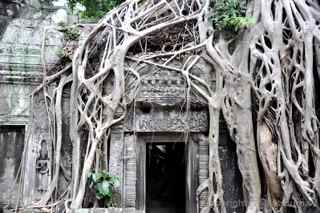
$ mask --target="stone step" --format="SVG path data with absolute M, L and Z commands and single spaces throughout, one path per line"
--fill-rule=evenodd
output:
M 93 208 L 89 209 L 76 209 L 71 211 L 71 213 L 143 213 L 143 211 L 134 209 L 135 208 Z

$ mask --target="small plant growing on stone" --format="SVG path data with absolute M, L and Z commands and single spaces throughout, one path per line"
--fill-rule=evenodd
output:
M 113 206 L 112 200 L 113 196 L 114 189 L 119 185 L 119 178 L 116 176 L 110 175 L 108 172 L 104 171 L 99 171 L 97 172 L 91 172 L 88 177 L 89 187 L 94 190 L 96 198 L 104 203 L 104 206 L 107 207 Z
M 254 18 L 245 16 L 246 7 L 245 2 L 246 1 L 240 0 L 217 0 L 213 8 L 214 14 L 212 18 L 213 22 L 213 23 L 217 29 L 221 31 L 224 30 L 228 31 L 237 32 L 239 29 L 253 25 L 255 22 Z
M 65 39 L 67 41 L 78 41 L 80 36 L 80 32 L 79 29 L 75 26 L 67 26 L 63 24 L 60 24 L 59 27 L 60 27 L 59 31 L 63 33 L 64 33 Z
M 106 13 L 114 8 L 122 2 L 124 1 L 122 0 L 68 0 L 68 3 L 70 8 L 73 13 L 79 14 L 81 18 L 87 19 L 91 19 L 102 18 Z

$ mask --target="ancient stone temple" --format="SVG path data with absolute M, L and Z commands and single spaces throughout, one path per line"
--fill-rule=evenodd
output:
M 185 103 L 186 84 L 182 77 L 177 73 L 145 64 L 144 68 L 149 74 L 142 79 L 141 86 L 133 106 L 127 109 L 128 113 L 123 122 L 112 127 L 110 140 L 101 145 L 101 151 L 109 163 L 108 172 L 120 178 L 120 185 L 116 190 L 116 207 L 140 210 L 147 213 L 166 212 L 179 212 L 194 213 L 206 205 L 207 192 L 203 192 L 197 201 L 197 188 L 208 176 L 208 111 L 205 101 L 191 97 L 190 111 L 186 112 Z M 59 60 L 59 52 L 63 45 L 63 34 L 49 28 L 56 25 L 53 17 L 57 8 L 47 7 L 42 2 L 39 8 L 27 9 L 14 5 L 14 12 L 22 15 L 1 22 L 0 47 L 0 209 L 11 209 L 17 206 L 27 206 L 41 198 L 48 190 L 48 186 L 52 180 L 53 150 L 50 139 L 50 130 L 47 118 L 46 101 L 42 94 L 35 97 L 32 103 L 30 97 L 32 92 L 42 82 L 43 68 L 41 57 L 41 48 L 43 44 L 43 35 L 46 26 L 47 38 L 45 44 L 46 69 L 52 68 Z M 223 119 L 220 132 L 219 150 L 224 179 L 224 194 L 228 213 L 244 211 L 240 172 L 236 165 L 237 158 L 234 144 L 229 137 Z M 72 144 L 68 136 L 69 119 L 68 115 L 70 94 L 66 89 L 63 95 L 63 142 L 61 154 L 61 171 L 58 190 L 61 194 L 68 189 L 71 180 L 72 162 Z M 210 84 L 216 84 L 210 67 L 204 62 L 193 71 L 204 78 Z M 89 208 L 92 204 L 89 198 L 84 201 Z M 20 164 L 26 169 L 21 170 Z M 6 7 L 10 6 L 9 2 Z
M 47 175 L 49 166 L 48 155 L 43 150 L 39 151 L 42 147 L 29 147 L 27 141 L 32 133 L 31 122 L 32 118 L 30 114 L 32 106 L 30 100 L 32 92 L 42 81 L 41 49 L 43 34 L 45 27 L 49 28 L 55 24 L 53 20 L 55 12 L 58 8 L 54 8 L 45 2 L 32 1 L 9 1 L 0 1 L 0 163 L 0 209 L 11 208 L 17 206 L 17 200 L 28 199 L 28 193 L 23 194 L 22 191 L 28 192 L 32 190 L 28 188 L 30 183 L 36 182 L 36 178 Z M 46 53 L 48 67 L 52 67 L 59 59 L 58 51 L 62 49 L 63 34 L 55 30 L 51 29 L 48 31 L 50 35 L 46 42 L 48 50 Z M 25 163 L 27 153 L 39 153 L 37 165 L 33 165 L 34 170 L 29 173 L 24 174 L 21 169 L 21 165 L 32 165 L 32 162 Z M 46 189 L 48 183 L 44 180 L 34 192 L 40 192 Z M 21 179 L 25 174 L 28 182 L 22 183 Z M 46 131 L 41 128 L 36 130 L 44 132 L 42 137 L 45 137 Z M 44 148 L 45 139 L 40 139 Z
M 208 143 L 207 139 L 208 123 L 208 113 L 205 104 L 200 101 L 193 100 L 189 114 L 184 113 L 183 104 L 186 88 L 185 81 L 176 73 L 147 65 L 145 69 L 153 70 L 149 76 L 143 79 L 136 103 L 136 110 L 131 110 L 124 123 L 112 129 L 110 145 L 110 172 L 119 176 L 122 181 L 119 190 L 121 197 L 121 206 L 134 208 L 148 212 L 197 212 L 196 199 L 196 189 L 208 176 Z M 225 190 L 225 198 L 231 203 L 227 206 L 229 212 L 241 212 L 241 207 L 237 202 L 241 201 L 241 181 L 239 172 L 236 166 L 236 159 L 235 146 L 228 136 L 226 129 L 221 128 L 220 152 L 222 165 L 226 181 Z M 209 74 L 208 66 L 198 67 L 197 72 L 205 76 L 214 84 L 214 80 Z M 206 193 L 202 193 L 199 203 L 201 209 L 206 203 Z

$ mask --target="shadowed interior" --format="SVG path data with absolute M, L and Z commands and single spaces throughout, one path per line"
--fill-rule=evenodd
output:
M 186 170 L 185 147 L 185 143 L 168 143 L 164 144 L 154 143 L 147 143 L 147 163 L 146 167 L 147 179 L 146 183 L 147 197 L 147 213 L 185 213 L 186 181 Z

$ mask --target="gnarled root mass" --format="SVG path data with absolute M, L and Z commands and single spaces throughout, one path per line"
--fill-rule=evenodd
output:
M 226 206 L 223 194 L 223 178 L 220 165 L 218 148 L 219 136 L 219 119 L 221 112 L 227 123 L 230 135 L 237 146 L 238 166 L 242 175 L 243 187 L 247 213 L 264 212 L 304 212 L 310 207 L 319 208 L 320 176 L 319 122 L 316 108 L 319 104 L 319 83 L 320 63 L 319 57 L 320 27 L 320 2 L 313 0 L 259 0 L 249 1 L 247 7 L 247 15 L 255 18 L 256 22 L 253 26 L 243 29 L 229 41 L 225 33 L 218 32 L 212 27 L 209 16 L 215 15 L 210 0 L 133 0 L 125 2 L 107 14 L 95 27 L 75 52 L 72 64 L 72 74 L 68 77 L 66 72 L 60 72 L 62 76 L 45 76 L 43 89 L 58 81 L 54 97 L 48 105 L 52 105 L 50 112 L 52 131 L 56 148 L 54 177 L 49 195 L 41 203 L 47 203 L 54 190 L 59 169 L 61 138 L 61 91 L 68 80 L 72 78 L 71 101 L 71 120 L 70 135 L 73 145 L 73 165 L 71 195 L 71 208 L 78 208 L 82 206 L 88 174 L 95 163 L 95 157 L 99 143 L 104 143 L 109 134 L 110 127 L 125 118 L 128 106 L 135 100 L 141 78 L 146 74 L 143 68 L 144 64 L 150 64 L 182 75 L 186 83 L 186 103 L 190 105 L 190 92 L 207 102 L 210 116 L 209 143 L 209 178 L 197 189 L 197 197 L 207 188 L 208 192 L 208 206 L 202 212 L 226 213 Z M 205 62 L 210 64 L 217 83 L 212 85 L 192 71 L 195 65 Z M 84 159 L 79 158 L 84 139 L 79 135 L 86 130 L 86 153 Z M 267 202 L 262 205 L 261 200 L 266 197 Z

